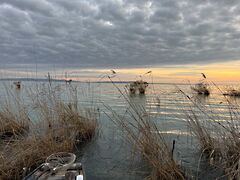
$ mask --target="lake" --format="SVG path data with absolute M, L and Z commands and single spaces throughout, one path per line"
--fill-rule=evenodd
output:
M 199 115 L 199 118 L 204 118 L 198 108 L 192 107 L 190 102 L 186 96 L 179 92 L 179 88 L 188 95 L 195 104 L 205 107 L 217 120 L 222 121 L 230 117 L 228 106 L 222 93 L 219 89 L 224 89 L 225 85 L 211 86 L 211 94 L 208 96 L 197 95 L 192 92 L 189 85 L 163 84 L 150 84 L 145 95 L 129 95 L 125 90 L 126 83 L 87 83 L 73 82 L 71 86 L 76 88 L 78 103 L 83 110 L 87 108 L 95 108 L 99 113 L 99 129 L 96 137 L 93 141 L 86 145 L 78 155 L 78 160 L 82 162 L 85 168 L 85 172 L 88 180 L 126 179 L 124 180 L 144 179 L 148 171 L 146 163 L 139 154 L 135 156 L 131 146 L 126 139 L 126 134 L 114 123 L 114 119 L 110 118 L 113 111 L 125 117 L 127 122 L 129 120 L 128 111 L 130 109 L 128 100 L 144 108 L 158 127 L 160 131 L 165 137 L 170 146 L 173 140 L 176 140 L 176 146 L 174 154 L 175 159 L 191 174 L 196 177 L 197 175 L 201 179 L 214 179 L 222 173 L 209 166 L 204 158 L 200 158 L 199 145 L 189 129 L 186 115 L 192 111 Z M 48 82 L 22 82 L 22 88 L 18 90 L 9 82 L 6 81 L 1 83 L 0 99 L 4 99 L 6 87 L 10 86 L 17 95 L 24 98 L 28 101 L 28 90 L 31 88 L 34 92 L 36 87 L 45 87 Z M 70 87 L 63 82 L 53 82 L 52 87 L 60 91 L 68 90 Z M 235 104 L 240 101 L 236 98 L 232 98 Z M 111 107 L 111 111 L 106 107 Z

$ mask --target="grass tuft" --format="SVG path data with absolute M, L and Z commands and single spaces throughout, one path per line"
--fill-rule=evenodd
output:
M 94 109 L 82 110 L 78 107 L 78 101 L 77 96 L 71 97 L 62 96 L 68 93 L 66 91 L 59 92 L 52 88 L 52 85 L 36 91 L 38 93 L 31 92 L 28 100 L 29 108 L 24 111 L 14 111 L 10 108 L 5 108 L 3 112 L 0 112 L 0 123 L 5 125 L 1 127 L 1 132 L 14 132 L 14 138 L 10 141 L 6 141 L 0 144 L 0 179 L 6 180 L 15 179 L 21 179 L 23 176 L 24 168 L 29 172 L 44 162 L 47 157 L 54 153 L 61 152 L 73 152 L 77 150 L 77 145 L 90 141 L 94 137 L 97 126 L 97 114 Z M 23 136 L 20 130 L 27 130 L 24 136 Z M 28 116 L 27 110 L 32 112 L 32 116 Z M 18 104 L 24 104 L 24 100 L 20 100 Z M 10 101 L 9 103 L 13 104 L 15 103 Z M 31 128 L 29 128 L 29 124 L 31 124 Z M 10 100 L 15 98 L 9 98 Z

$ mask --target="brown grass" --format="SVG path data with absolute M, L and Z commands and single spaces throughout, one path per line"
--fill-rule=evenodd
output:
M 4 149 L 1 153 L 0 160 L 0 178 L 8 180 L 13 179 L 20 179 L 23 172 L 23 168 L 28 168 L 26 169 L 32 170 L 42 163 L 43 163 L 46 158 L 53 153 L 60 152 L 72 152 L 74 148 L 74 143 L 66 136 L 61 136 L 61 141 L 57 141 L 52 135 L 54 134 L 48 134 L 48 135 L 40 137 L 33 136 L 22 140 L 18 140 L 13 143 L 6 145 Z
M 189 101 L 192 108 L 187 114 L 189 125 L 193 133 L 199 141 L 202 150 L 207 156 L 209 158 L 209 162 L 214 165 L 219 166 L 225 171 L 225 175 L 230 179 L 240 179 L 240 131 L 239 126 L 240 118 L 239 113 L 240 107 L 229 99 L 225 98 L 225 102 L 220 102 L 225 104 L 228 108 L 229 114 L 225 117 L 224 121 L 220 121 L 219 118 L 210 107 L 206 107 L 202 104 L 198 104 L 183 92 L 181 91 L 184 95 Z
M 83 142 L 91 139 L 94 135 L 97 128 L 97 112 L 93 109 L 83 109 L 79 108 L 76 89 L 70 89 L 67 95 L 64 101 L 60 95 L 64 92 L 51 91 L 53 90 L 46 91 L 46 89 L 42 89 L 38 94 L 42 94 L 41 96 L 34 99 L 34 103 L 35 111 L 40 115 L 38 120 L 41 124 L 40 126 L 47 131 L 59 131 L 59 129 L 65 129 L 66 132 L 72 136 L 75 136 L 75 140 L 79 143 L 79 142 Z
M 0 103 L 0 124 L 1 122 L 0 131 L 0 139 L 4 139 L 15 138 L 19 135 L 22 135 L 28 132 L 29 128 L 31 124 L 28 112 L 27 107 L 23 101 L 19 94 L 15 94 L 14 91 L 6 86 L 5 85 L 5 89 L 6 93 L 4 98 L 1 98 Z
M 136 104 L 131 102 L 126 95 L 119 90 L 119 91 L 123 96 L 129 106 L 128 109 L 128 113 L 127 117 L 123 117 L 109 107 L 106 107 L 113 113 L 110 117 L 116 124 L 118 126 L 127 134 L 127 139 L 134 147 L 136 149 L 141 153 L 143 157 L 147 162 L 149 167 L 150 167 L 151 171 L 147 179 L 152 180 L 174 180 L 178 179 L 181 180 L 185 179 L 184 173 L 180 166 L 175 161 L 173 158 L 173 150 L 164 138 L 156 124 L 152 121 L 150 115 L 146 112 L 145 108 Z
M 23 169 L 24 168 L 28 169 L 29 171 L 41 164 L 47 157 L 53 153 L 60 152 L 72 152 L 76 150 L 76 146 L 77 144 L 86 142 L 90 140 L 94 137 L 97 126 L 97 118 L 96 113 L 92 110 L 85 111 L 79 109 L 77 103 L 77 97 L 68 101 L 62 98 L 60 94 L 49 86 L 47 89 L 41 89 L 35 95 L 32 91 L 30 97 L 32 105 L 30 110 L 34 113 L 34 117 L 28 116 L 24 116 L 28 113 L 21 113 L 24 111 L 16 111 L 15 114 L 9 112 L 13 109 L 5 109 L 4 113 L 0 115 L 0 123 L 7 122 L 13 122 L 17 119 L 25 120 L 19 122 L 25 122 L 26 118 L 31 124 L 31 128 L 25 136 L 16 133 L 16 139 L 3 143 L 0 147 L 0 179 L 22 179 Z M 15 123 L 11 123 L 7 126 L 15 131 Z
M 5 112 L 0 112 L 0 120 L 1 124 L 0 131 L 0 138 L 3 139 L 7 139 L 13 137 L 13 136 L 16 137 L 19 135 L 26 133 L 28 133 L 27 132 L 29 128 L 29 119 L 28 117 L 24 117 L 26 118 L 20 120 L 16 117 L 15 117 L 13 113 L 9 111 L 3 111 Z
M 94 135 L 97 125 L 96 117 L 86 117 L 81 115 L 76 106 L 67 105 L 62 103 L 60 103 L 59 110 L 59 125 L 66 128 L 66 126 L 68 130 L 73 133 L 74 131 L 75 138 L 78 143 L 80 143 L 91 139 Z

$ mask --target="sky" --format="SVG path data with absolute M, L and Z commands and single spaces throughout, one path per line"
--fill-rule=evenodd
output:
M 169 82 L 201 79 L 201 72 L 207 73 L 208 77 L 218 81 L 238 81 L 240 60 L 240 0 L 0 0 L 0 77 L 44 77 L 49 71 L 57 78 L 64 77 L 67 71 L 68 77 L 81 80 L 97 80 L 114 68 L 122 80 L 133 80 L 150 70 L 157 81 L 162 82 Z

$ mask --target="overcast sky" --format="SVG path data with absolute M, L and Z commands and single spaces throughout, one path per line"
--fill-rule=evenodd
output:
M 0 0 L 0 66 L 16 68 L 21 67 L 35 67 L 36 64 L 42 67 L 50 65 L 56 67 L 107 68 L 150 67 L 192 64 L 203 64 L 240 59 L 240 0 L 154 0 L 150 1 L 144 0 Z

